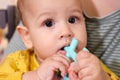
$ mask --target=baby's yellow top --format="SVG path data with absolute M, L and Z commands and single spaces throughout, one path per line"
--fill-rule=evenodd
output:
M 30 50 L 23 50 L 21 51 L 17 51 L 9 54 L 5 60 L 0 64 L 0 80 L 22 80 L 22 74 L 29 71 L 36 70 L 39 66 L 39 65 L 35 58 L 34 53 Z
M 7 57 L 0 65 L 0 80 L 22 80 L 22 74 L 29 71 L 36 70 L 39 66 L 39 65 L 36 59 L 33 51 L 29 50 L 20 50 L 22 51 L 17 51 L 13 53 L 10 53 Z M 111 80 L 119 80 L 119 78 L 111 71 L 102 63 L 103 70 L 111 76 Z

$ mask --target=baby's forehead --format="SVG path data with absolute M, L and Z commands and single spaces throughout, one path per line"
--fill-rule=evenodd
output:
M 29 4 L 31 0 L 18 0 L 18 7 L 22 8 L 21 7 L 27 8 L 25 7 L 28 6 L 28 4 Z
M 17 4 L 18 10 L 20 15 L 25 15 L 23 14 L 32 10 L 28 10 L 32 7 L 32 2 L 35 0 L 18 0 Z
M 35 4 L 40 3 L 38 4 L 44 3 L 42 2 L 46 3 L 47 6 L 48 2 L 51 4 L 55 4 L 53 3 L 56 2 L 54 3 L 62 1 L 60 0 L 34 0 L 36 1 L 32 0 L 18 0 L 18 3 L 22 4 L 22 6 L 26 7 L 24 8 L 28 7 L 32 7 L 31 6 L 33 7 L 33 5 L 36 6 Z M 79 0 L 72 0 L 74 1 L 78 3 L 82 2 Z M 71 3 L 73 1 L 71 0 L 70 0 Z M 51 2 L 50 3 L 50 1 L 51 1 Z M 52 2 L 53 1 L 55 2 Z M 68 4 L 69 4 L 69 3 L 68 2 Z M 40 6 L 41 6 L 42 5 L 40 5 Z M 65 6 L 65 5 L 64 4 L 64 6 Z M 68 0 L 68 1 L 69 1 L 69 0 Z
M 81 0 L 64 0 L 66 1 L 62 0 L 56 0 L 58 1 L 54 0 L 35 0 L 37 1 L 31 0 L 17 0 L 20 2 L 18 2 L 22 16 L 22 17 L 25 16 L 23 17 L 30 15 L 30 16 L 34 16 L 34 14 L 37 15 L 35 14 L 42 13 L 42 11 L 46 10 L 50 10 L 53 11 L 51 10 L 55 11 L 56 9 L 56 12 L 59 8 L 61 11 L 61 13 L 64 9 L 69 8 L 66 10 L 68 11 L 68 9 L 72 9 L 72 8 L 78 6 L 76 7 L 80 6 L 80 1 Z M 78 8 L 82 9 L 80 7 Z M 55 2 L 50 2 L 53 1 Z M 71 2 L 68 2 L 69 1 Z M 65 4 L 67 5 L 64 5 Z
M 24 8 L 25 10 L 28 6 L 29 8 L 31 4 L 32 7 L 32 4 L 31 3 L 35 0 L 18 0 L 17 4 L 20 9 Z

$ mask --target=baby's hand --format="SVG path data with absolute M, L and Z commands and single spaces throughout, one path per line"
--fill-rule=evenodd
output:
M 40 80 L 59 80 L 67 74 L 69 72 L 67 72 L 70 65 L 70 63 L 71 61 L 65 56 L 61 54 L 56 54 L 52 56 L 53 57 L 48 58 L 41 63 L 39 69 L 38 68 L 37 73 L 38 75 Z M 58 77 L 56 74 L 60 71 L 60 73 L 62 77 Z
M 103 71 L 99 60 L 97 57 L 90 53 L 86 51 L 80 51 L 76 56 L 76 62 L 71 63 L 70 67 L 68 71 L 70 80 L 110 80 L 109 76 Z

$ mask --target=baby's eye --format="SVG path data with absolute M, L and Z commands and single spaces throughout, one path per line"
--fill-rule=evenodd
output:
M 72 24 L 76 23 L 77 20 L 79 20 L 77 17 L 73 16 L 69 18 L 68 21 L 68 22 Z
M 46 20 L 44 23 L 45 26 L 48 27 L 52 27 L 54 23 L 53 24 L 53 20 L 49 19 L 51 20 Z

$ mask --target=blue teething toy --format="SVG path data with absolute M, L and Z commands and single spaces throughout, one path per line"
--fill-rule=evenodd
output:
M 67 52 L 66 55 L 67 57 L 75 61 L 76 61 L 75 57 L 76 59 L 76 54 L 75 50 L 77 46 L 78 42 L 78 40 L 74 38 L 73 38 L 71 42 L 70 46 L 63 47 L 65 48 L 63 49 Z
M 76 59 L 76 54 L 75 50 L 78 44 L 78 40 L 74 38 L 73 38 L 71 42 L 70 46 L 68 46 L 64 47 L 64 49 L 66 52 L 66 56 L 71 59 L 75 61 L 76 61 L 75 57 Z M 69 78 L 68 74 L 62 79 L 65 80 L 69 80 Z
M 70 44 L 70 46 L 68 46 L 64 47 L 64 49 L 66 52 L 66 56 L 76 62 L 76 54 L 75 50 L 78 44 L 78 40 L 75 38 L 73 38 Z M 68 74 L 62 79 L 65 80 L 69 80 L 69 78 Z M 89 51 L 85 48 L 83 48 L 84 51 Z

